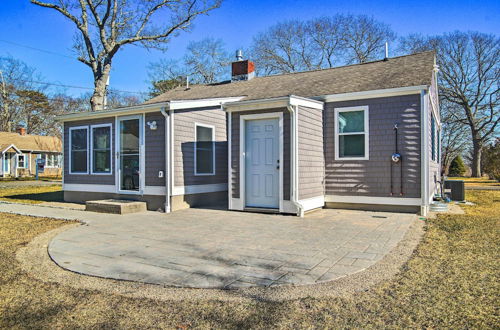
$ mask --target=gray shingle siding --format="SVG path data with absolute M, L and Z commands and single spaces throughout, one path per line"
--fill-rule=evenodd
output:
M 421 170 L 420 161 L 421 138 L 420 111 L 420 95 L 406 95 L 400 96 L 328 103 L 325 104 L 324 117 L 325 178 L 325 190 L 327 195 L 390 197 L 390 175 L 391 163 L 390 158 L 395 149 L 394 124 L 398 122 L 399 130 L 399 142 L 398 147 L 403 159 L 403 193 L 401 197 L 412 198 L 420 197 Z M 369 160 L 354 161 L 350 160 L 335 160 L 334 153 L 334 108 L 358 106 L 365 106 L 369 106 Z M 400 196 L 400 165 L 393 165 L 394 198 Z
M 298 171 L 299 179 L 299 189 L 298 196 L 299 200 L 320 196 L 324 196 L 324 179 L 325 169 L 323 143 L 323 111 L 304 107 L 299 107 L 298 116 L 298 159 L 299 167 Z
M 165 186 L 166 171 L 165 166 L 165 119 L 161 112 L 145 113 L 145 130 L 144 134 L 145 138 L 145 186 Z M 147 124 L 148 122 L 152 122 L 156 120 L 157 130 L 151 130 Z M 158 177 L 159 171 L 164 171 L 163 179 Z
M 230 184 L 232 191 L 232 198 L 240 198 L 240 142 L 240 116 L 243 115 L 258 114 L 276 112 L 283 112 L 283 158 L 283 194 L 284 200 L 290 200 L 290 147 L 291 149 L 290 140 L 290 115 L 287 109 L 279 108 L 277 109 L 272 109 L 261 111 L 262 110 L 252 111 L 245 111 L 232 113 L 232 125 L 231 130 L 232 134 L 231 157 L 231 165 L 232 181 Z
M 197 185 L 227 183 L 227 142 L 226 119 L 226 113 L 219 107 L 215 108 L 207 108 L 180 110 L 174 112 L 174 182 L 175 186 Z M 211 175 L 195 176 L 194 171 L 195 123 L 210 125 L 215 126 L 215 175 Z
M 115 120 L 114 116 L 109 118 L 105 118 L 84 120 L 79 121 L 65 122 L 64 127 L 64 183 L 77 184 L 88 184 L 111 185 L 115 185 L 115 176 L 116 172 L 115 167 L 115 157 L 113 156 L 115 153 Z M 108 124 L 108 123 L 112 124 L 112 143 L 111 147 L 112 155 L 112 168 L 113 170 L 111 175 L 95 175 L 85 174 L 79 175 L 73 174 L 69 174 L 69 159 L 70 155 L 69 150 L 69 128 L 80 126 L 87 126 L 89 130 L 88 133 L 90 136 L 90 125 L 103 124 Z M 90 172 L 90 149 L 89 151 L 88 167 Z

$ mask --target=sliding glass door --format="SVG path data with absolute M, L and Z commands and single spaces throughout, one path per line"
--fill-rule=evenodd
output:
M 130 117 L 119 119 L 119 173 L 119 183 L 121 191 L 140 192 L 141 172 L 141 137 L 142 133 L 141 116 Z

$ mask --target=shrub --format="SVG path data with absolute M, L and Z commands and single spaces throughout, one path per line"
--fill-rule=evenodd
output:
M 500 181 L 500 138 L 497 138 L 495 142 L 490 145 L 483 150 L 483 158 L 482 162 L 483 168 L 483 172 L 487 174 L 491 178 L 493 178 Z

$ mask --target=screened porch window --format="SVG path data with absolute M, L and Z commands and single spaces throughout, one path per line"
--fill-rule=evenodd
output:
M 70 128 L 70 174 L 88 174 L 88 127 L 76 127 L 74 128 Z
M 195 175 L 215 175 L 215 157 L 214 134 L 214 128 L 215 127 L 197 124 L 195 126 Z
M 111 172 L 111 129 L 110 123 L 105 125 L 100 125 L 92 126 L 92 174 L 110 174 Z
M 369 155 L 368 146 L 368 109 L 367 105 L 362 107 L 344 108 L 339 108 L 335 109 L 335 150 L 336 159 L 343 160 L 347 160 L 351 159 L 356 160 L 367 160 Z

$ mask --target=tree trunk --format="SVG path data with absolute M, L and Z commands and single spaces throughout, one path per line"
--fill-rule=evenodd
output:
M 472 161 L 472 177 L 476 177 L 477 178 L 481 177 L 481 158 L 483 146 L 477 138 L 473 138 L 473 142 Z
M 107 88 L 107 83 L 111 66 L 110 64 L 105 66 L 104 70 L 98 70 L 98 72 L 94 73 L 94 91 L 92 96 L 90 99 L 91 107 L 91 111 L 103 110 L 105 109 Z

